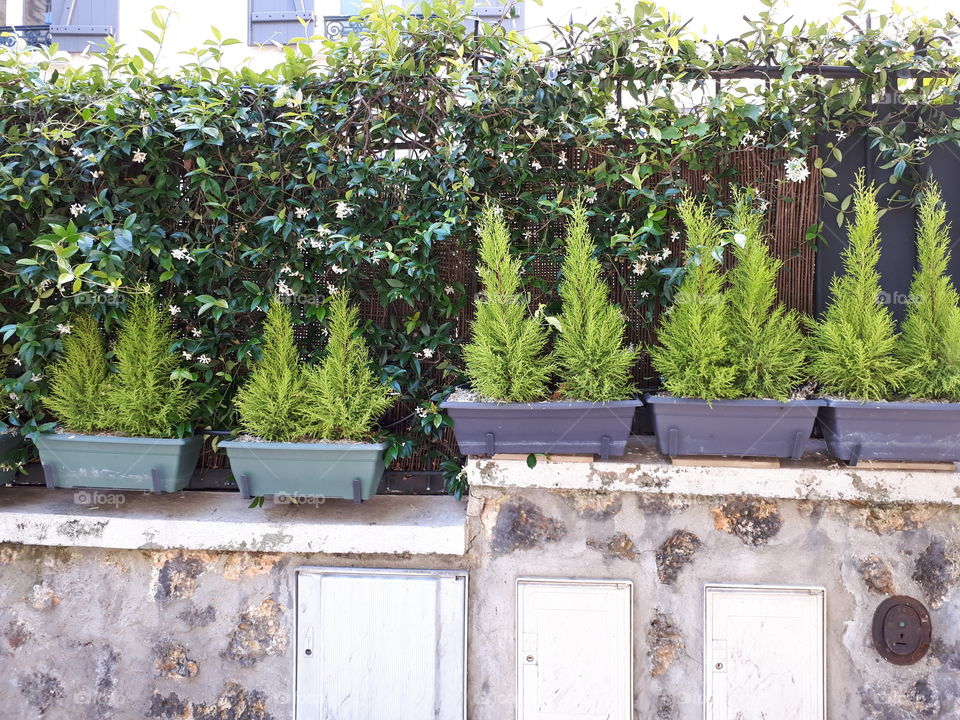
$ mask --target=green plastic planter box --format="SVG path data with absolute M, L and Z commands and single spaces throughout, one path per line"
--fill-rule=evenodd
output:
M 195 468 L 202 448 L 202 435 L 179 439 L 106 436 L 94 436 L 66 433 L 42 433 L 35 440 L 47 485 L 51 488 L 93 488 L 152 491 L 158 493 L 179 491 L 187 486 Z
M 17 432 L 0 434 L 0 466 L 4 464 L 3 461 L 5 455 L 19 448 L 23 443 L 22 436 Z M 0 469 L 0 484 L 4 484 L 11 483 L 15 479 L 16 469 L 3 470 L 1 466 Z
M 226 450 L 233 473 L 243 497 L 265 496 L 318 499 L 335 498 L 351 499 L 358 502 L 371 498 L 376 492 L 385 469 L 384 459 L 387 443 L 303 443 L 224 441 L 218 445 Z

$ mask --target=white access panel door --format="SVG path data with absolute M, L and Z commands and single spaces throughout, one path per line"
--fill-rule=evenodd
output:
M 301 568 L 298 573 L 297 602 L 296 720 L 465 720 L 465 703 L 467 574 L 459 571 L 407 571 L 336 568 Z
M 518 720 L 633 720 L 632 643 L 632 584 L 628 581 L 520 579 L 518 583 L 517 614 Z
M 707 586 L 705 590 L 705 719 L 713 720 L 823 720 L 825 712 L 824 620 L 824 592 L 822 588 Z

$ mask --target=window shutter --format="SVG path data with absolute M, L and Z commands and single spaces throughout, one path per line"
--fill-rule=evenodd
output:
M 293 38 L 311 36 L 314 32 L 314 0 L 249 0 L 249 44 L 256 45 L 271 43 L 288 44 Z M 301 23 L 301 18 L 309 23 L 305 29 Z
M 522 2 L 511 3 L 494 0 L 478 0 L 473 9 L 471 14 L 478 18 L 480 22 L 502 25 L 505 29 L 520 32 L 524 31 L 524 6 Z
M 58 43 L 61 50 L 72 52 L 81 52 L 88 48 L 95 51 L 103 48 L 104 37 L 116 35 L 118 19 L 118 0 L 51 0 L 51 24 L 50 31 L 53 42 Z

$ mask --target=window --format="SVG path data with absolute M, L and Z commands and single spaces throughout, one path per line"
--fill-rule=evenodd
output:
M 50 43 L 49 27 L 50 21 L 50 0 L 0 0 L 0 28 L 8 32 L 14 32 L 29 45 L 41 45 Z M 0 45 L 12 46 L 15 42 L 15 37 L 0 37 Z

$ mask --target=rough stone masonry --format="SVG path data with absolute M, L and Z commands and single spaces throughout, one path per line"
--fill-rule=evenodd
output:
M 465 505 L 469 547 L 466 555 L 337 555 L 49 547 L 8 544 L 0 547 L 0 717 L 53 720 L 289 720 L 293 715 L 295 568 L 301 565 L 467 569 L 470 573 L 468 704 L 469 720 L 502 720 L 515 715 L 515 581 L 524 575 L 630 579 L 634 585 L 635 717 L 662 720 L 699 720 L 702 713 L 702 586 L 712 582 L 817 585 L 826 588 L 827 620 L 828 718 L 889 720 L 960 717 L 960 612 L 955 601 L 960 570 L 959 508 L 944 505 L 790 500 L 739 496 L 711 498 L 632 492 L 475 487 Z M 917 596 L 931 609 L 934 631 L 933 650 L 917 665 L 899 668 L 881 660 L 872 647 L 869 628 L 876 605 L 891 592 Z

